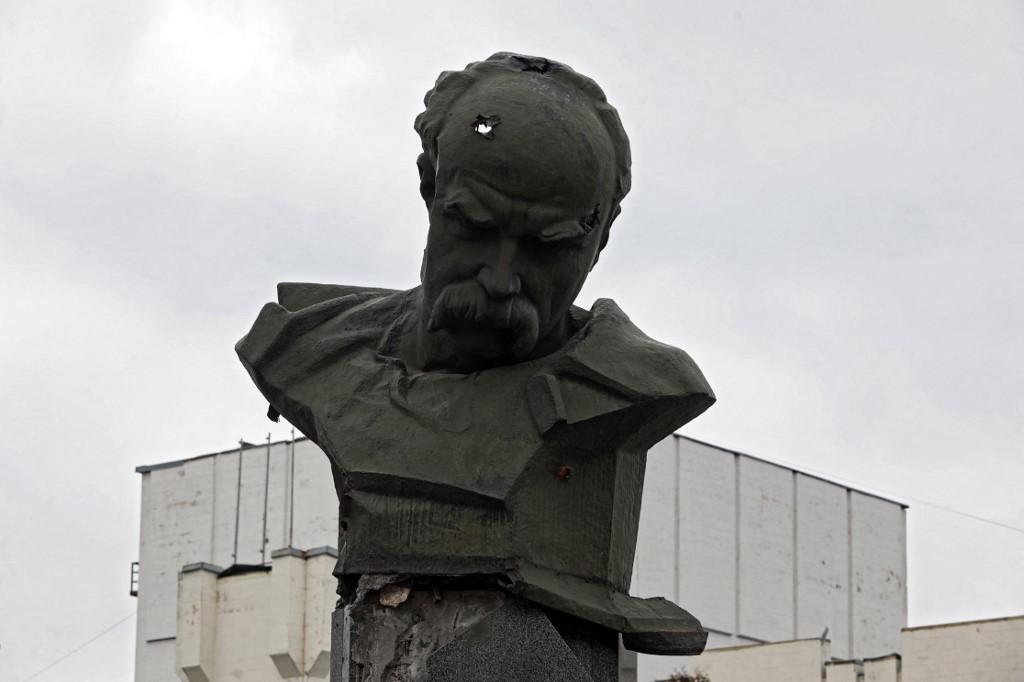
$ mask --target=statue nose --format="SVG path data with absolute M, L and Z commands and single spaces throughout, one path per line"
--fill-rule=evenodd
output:
M 518 247 L 513 239 L 503 239 L 494 262 L 483 266 L 479 271 L 477 279 L 491 297 L 496 298 L 503 298 L 517 295 L 521 290 L 521 281 L 519 275 L 513 271 L 513 261 Z
M 510 272 L 508 268 L 485 266 L 478 273 L 478 281 L 492 298 L 505 298 L 519 294 L 521 290 L 521 281 L 518 275 Z

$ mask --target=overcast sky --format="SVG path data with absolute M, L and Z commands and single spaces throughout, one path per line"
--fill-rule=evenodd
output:
M 596 78 L 619 111 L 633 143 L 634 185 L 598 266 L 577 302 L 612 296 L 648 335 L 687 349 L 705 371 L 720 401 L 684 433 L 908 500 L 910 624 L 1024 613 L 1024 534 L 929 508 L 923 499 L 1024 528 L 1024 276 L 1024 6 L 1019 2 L 623 2 L 495 3 L 375 2 L 212 2 L 0 0 L 0 526 L 0 679 L 20 681 L 135 610 L 127 591 L 129 563 L 137 557 L 140 480 L 133 467 L 231 447 L 241 435 L 254 442 L 266 437 L 265 404 L 232 353 L 233 344 L 282 279 L 406 288 L 416 284 L 426 222 L 414 163 L 420 147 L 411 124 L 437 74 L 505 49 L 551 57 Z M 131 680 L 133 665 L 133 618 L 35 680 Z

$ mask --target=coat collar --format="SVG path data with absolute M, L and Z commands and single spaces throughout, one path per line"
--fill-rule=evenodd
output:
M 563 428 L 618 416 L 617 421 L 627 428 L 639 427 L 645 422 L 658 422 L 652 443 L 667 435 L 701 413 L 715 401 L 714 394 L 700 370 L 686 352 L 651 339 L 635 326 L 626 314 L 611 299 L 597 299 L 589 311 L 575 306 L 570 311 L 577 330 L 564 347 L 550 356 L 526 363 L 538 369 L 527 383 L 527 396 L 535 424 L 541 433 L 547 435 Z M 282 283 L 278 285 L 279 305 L 290 311 L 297 311 L 341 297 L 363 300 L 378 297 L 409 297 L 415 290 L 407 291 L 306 283 Z M 643 405 L 627 420 L 622 413 Z

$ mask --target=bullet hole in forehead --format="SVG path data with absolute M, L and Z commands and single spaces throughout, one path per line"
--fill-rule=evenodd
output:
M 500 116 L 496 115 L 477 115 L 471 126 L 475 132 L 479 134 L 487 140 L 494 140 L 494 130 L 501 122 Z

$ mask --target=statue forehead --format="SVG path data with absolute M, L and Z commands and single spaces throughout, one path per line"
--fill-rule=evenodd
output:
M 438 137 L 438 179 L 441 184 L 454 179 L 461 170 L 470 170 L 510 196 L 535 201 L 561 197 L 583 209 L 597 201 L 604 201 L 613 186 L 615 162 L 614 149 L 608 134 L 590 103 L 580 92 L 536 74 L 511 72 L 507 75 L 492 75 L 473 85 L 451 106 Z

